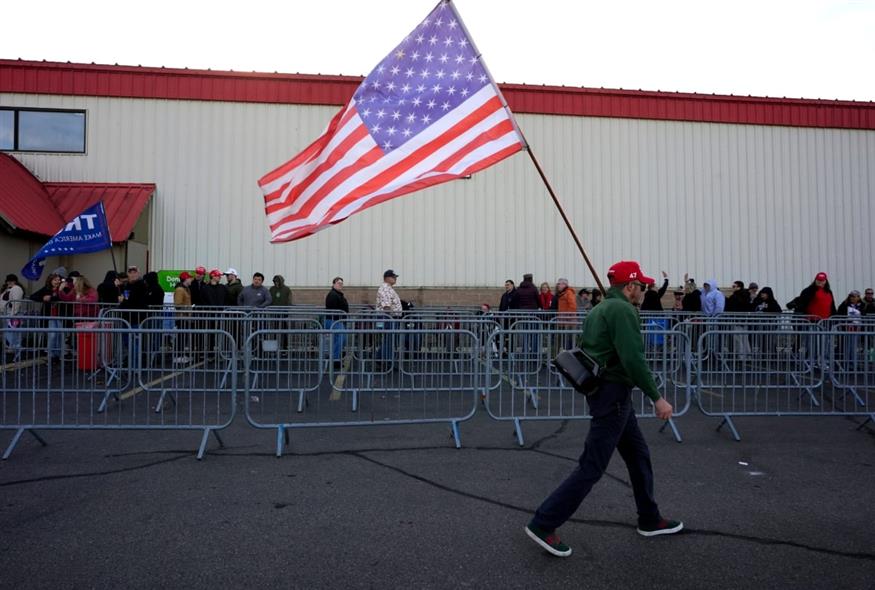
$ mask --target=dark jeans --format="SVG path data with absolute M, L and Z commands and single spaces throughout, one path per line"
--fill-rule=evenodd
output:
M 644 525 L 658 522 L 661 518 L 657 505 L 653 497 L 653 475 L 648 446 L 640 430 L 631 404 L 630 389 L 620 384 L 606 383 L 588 399 L 592 418 L 583 453 L 579 459 L 579 464 L 569 476 L 539 507 L 532 520 L 532 524 L 549 532 L 559 527 L 571 517 L 597 481 L 602 477 L 616 448 L 626 464 L 632 485 L 640 523 Z

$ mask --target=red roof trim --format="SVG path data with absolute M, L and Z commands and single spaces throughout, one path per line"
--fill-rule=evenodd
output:
M 123 242 L 127 240 L 143 210 L 156 189 L 156 185 L 149 183 L 92 183 L 70 182 L 45 182 L 44 186 L 53 205 L 64 219 L 69 219 L 98 202 L 103 201 L 113 242 Z
M 344 105 L 363 78 L 350 76 L 251 73 L 199 70 L 7 60 L 0 60 L 0 92 L 161 99 L 293 104 Z M 726 123 L 875 130 L 875 102 L 728 96 L 682 93 L 500 84 L 512 111 L 519 113 Z
M 13 229 L 47 235 L 52 235 L 62 227 L 65 221 L 55 209 L 43 184 L 22 164 L 16 158 L 0 152 L 0 218 L 4 219 Z

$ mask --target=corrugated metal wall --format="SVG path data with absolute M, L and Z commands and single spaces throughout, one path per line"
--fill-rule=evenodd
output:
M 395 268 L 405 286 L 488 286 L 532 271 L 538 281 L 566 275 L 575 286 L 593 283 L 526 155 L 517 155 L 469 180 L 443 185 L 378 206 L 308 239 L 284 245 L 270 245 L 256 179 L 303 148 L 321 132 L 336 109 L 332 107 L 0 94 L 0 105 L 85 109 L 88 113 L 87 156 L 15 154 L 44 181 L 155 182 L 158 188 L 153 202 L 152 259 L 154 267 L 235 266 L 245 275 L 255 271 L 284 274 L 293 286 L 322 286 L 339 273 L 350 284 L 377 284 L 384 268 Z M 601 273 L 615 259 L 638 258 L 652 274 L 664 268 L 676 285 L 686 270 L 700 282 L 710 276 L 727 286 L 734 278 L 773 286 L 782 304 L 809 282 L 819 269 L 829 272 L 837 292 L 875 284 L 870 240 L 875 220 L 875 132 L 867 131 L 530 115 L 520 115 L 519 123 L 557 190 Z

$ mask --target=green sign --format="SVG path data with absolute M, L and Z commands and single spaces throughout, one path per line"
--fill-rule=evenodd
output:
M 193 275 L 192 271 L 180 270 L 161 270 L 157 272 L 159 284 L 164 292 L 169 293 L 173 293 L 179 282 L 179 275 L 183 272 L 188 272 Z

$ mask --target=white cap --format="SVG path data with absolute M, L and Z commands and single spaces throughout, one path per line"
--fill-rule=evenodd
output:
M 224 272 L 225 275 L 233 274 L 231 275 L 239 276 L 239 274 L 235 268 L 231 267 Z

